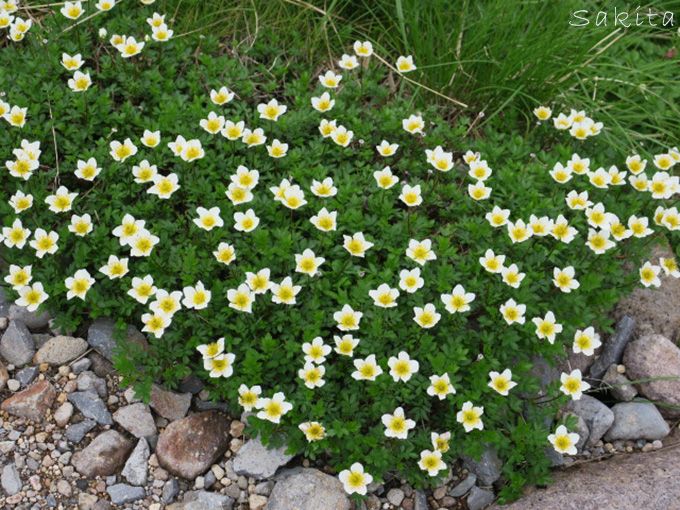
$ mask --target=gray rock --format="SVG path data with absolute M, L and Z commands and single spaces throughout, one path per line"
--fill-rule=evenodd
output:
M 47 327 L 49 323 L 50 317 L 48 312 L 30 312 L 24 307 L 12 304 L 9 309 L 8 319 L 13 320 L 20 321 L 33 331 L 43 329 Z
M 0 339 L 0 354 L 10 363 L 16 366 L 22 366 L 28 363 L 32 360 L 35 350 L 35 346 L 33 338 L 28 328 L 23 322 L 16 320 L 12 320 Z
M 582 395 L 581 399 L 571 401 L 566 405 L 565 409 L 572 412 L 584 419 L 590 434 L 585 444 L 591 446 L 598 442 L 611 426 L 614 421 L 614 415 L 611 409 L 598 400 L 588 395 Z
M 63 427 L 67 425 L 71 418 L 73 413 L 74 409 L 73 405 L 68 401 L 60 405 L 55 411 L 53 415 L 55 422 L 58 426 Z
M 89 370 L 92 364 L 91 360 L 87 356 L 76 361 L 71 364 L 71 370 L 74 374 L 78 375 L 85 371 Z
M 149 446 L 146 440 L 143 438 L 138 441 L 137 445 L 128 459 L 121 473 L 127 480 L 130 484 L 138 486 L 144 486 L 147 481 L 147 465 L 150 454 Z
M 37 352 L 34 358 L 34 362 L 38 364 L 43 363 L 47 363 L 54 366 L 66 364 L 81 355 L 87 350 L 88 346 L 87 342 L 81 338 L 76 338 L 68 336 L 55 336 L 46 342 Z
M 180 490 L 178 480 L 175 478 L 173 478 L 164 483 L 161 499 L 164 503 L 168 504 L 174 501 L 178 494 Z
M 96 393 L 92 391 L 80 391 L 71 393 L 68 397 L 68 400 L 87 418 L 93 419 L 98 423 L 102 425 L 112 425 L 113 423 L 112 417 L 106 406 L 106 405 Z
M 531 375 L 539 379 L 539 388 L 538 396 L 546 396 L 548 386 L 554 381 L 559 379 L 560 375 L 560 371 L 556 365 L 549 363 L 545 358 L 538 356 L 532 357 L 532 368 L 530 372 Z
M 148 406 L 140 402 L 119 408 L 114 414 L 113 418 L 118 424 L 137 438 L 149 437 L 155 435 L 157 431 L 155 423 Z
M 183 499 L 183 510 L 232 510 L 234 503 L 234 499 L 228 496 L 216 493 L 201 490 L 199 491 L 191 491 L 186 493 Z
M 204 483 L 203 488 L 207 489 L 211 488 L 215 483 L 216 482 L 216 478 L 214 474 L 210 469 L 209 471 L 207 471 L 203 478 L 204 478 Z
M 99 435 L 84 449 L 75 453 L 72 457 L 72 464 L 79 473 L 88 478 L 92 478 L 96 476 L 109 476 L 117 472 L 123 465 L 129 453 L 133 447 L 133 443 L 115 430 L 107 430 Z
M 46 503 L 49 508 L 56 508 L 57 506 L 57 502 L 56 497 L 52 494 L 48 494 L 45 499 Z
M 603 378 L 603 386 L 607 387 L 612 396 L 617 400 L 627 402 L 633 400 L 637 395 L 637 391 L 634 386 L 626 376 L 618 372 L 617 365 L 612 364 L 607 370 Z
M 91 369 L 97 376 L 102 377 L 106 377 L 110 375 L 115 375 L 116 373 L 115 369 L 112 363 L 103 356 L 95 351 L 91 351 L 88 357 L 91 361 Z
M 481 510 L 487 507 L 493 503 L 495 499 L 494 493 L 489 490 L 479 488 L 475 486 L 473 487 L 468 496 L 467 501 L 468 510 Z
M 27 366 L 16 372 L 15 377 L 19 382 L 22 387 L 26 387 L 33 382 L 39 373 L 39 368 L 32 366 Z
M 93 322 L 88 330 L 88 334 L 87 343 L 96 350 L 109 361 L 113 361 L 114 351 L 117 345 L 115 337 L 116 323 L 112 319 L 104 318 L 100 318 Z M 137 345 L 145 349 L 149 347 L 145 336 L 133 326 L 129 325 L 127 331 L 124 335 L 126 341 Z
M 662 414 L 674 418 L 680 417 L 680 350 L 671 340 L 661 335 L 653 334 L 643 336 L 629 344 L 626 349 L 623 360 L 630 378 L 637 383 L 640 393 L 648 399 L 659 403 Z
M 34 342 L 36 351 L 37 350 L 38 350 L 53 337 L 51 334 L 45 333 L 33 333 L 32 335 Z
M 171 421 L 177 420 L 183 418 L 187 413 L 191 404 L 192 397 L 191 393 L 178 393 L 165 389 L 160 386 L 153 384 L 150 399 L 150 406 L 161 416 Z
M 108 393 L 106 382 L 105 380 L 97 376 L 94 372 L 88 371 L 84 371 L 77 377 L 77 387 L 79 391 L 93 391 L 102 398 L 106 397 Z
M 667 436 L 671 430 L 656 407 L 652 403 L 634 402 L 618 403 L 612 409 L 615 418 L 614 423 L 605 436 L 606 441 L 625 440 L 635 440 L 639 439 L 654 440 L 661 439 Z
M 66 430 L 65 434 L 68 440 L 75 444 L 79 444 L 88 432 L 92 430 L 96 426 L 96 422 L 91 419 L 87 419 L 74 424 L 69 425 Z
M 610 365 L 617 364 L 621 361 L 624 351 L 635 330 L 636 323 L 634 319 L 629 316 L 623 315 L 618 322 L 614 333 L 604 344 L 602 352 L 595 362 L 590 366 L 590 378 L 600 381 Z
M 405 497 L 403 490 L 396 488 L 392 488 L 387 492 L 386 498 L 388 502 L 396 507 L 400 506 Z
M 415 501 L 414 510 L 429 510 L 426 494 L 423 491 L 419 490 L 415 492 Z
M 200 392 L 204 388 L 204 384 L 202 380 L 195 375 L 191 374 L 182 380 L 178 388 L 180 392 L 187 393 L 196 394 Z
M 473 473 L 469 473 L 467 477 L 451 489 L 448 493 L 449 496 L 458 498 L 462 496 L 468 492 L 475 484 L 477 479 Z
M 109 495 L 113 504 L 120 505 L 133 502 L 145 498 L 145 493 L 144 488 L 120 483 L 111 486 L 107 488 L 107 492 Z
M 271 449 L 264 446 L 258 437 L 247 441 L 239 450 L 234 457 L 233 466 L 234 471 L 239 475 L 243 475 L 257 479 L 261 479 L 268 478 L 274 475 L 279 467 L 286 465 L 293 457 L 285 452 L 286 448 L 282 447 Z
M 350 502 L 339 480 L 316 469 L 303 469 L 298 472 L 279 480 L 272 491 L 265 510 L 289 510 L 293 509 L 300 510 L 350 510 Z M 404 498 L 404 493 L 399 489 L 393 489 L 388 492 L 387 497 L 392 504 L 399 506 Z
M 558 452 L 551 446 L 545 448 L 544 451 L 546 456 L 550 462 L 551 467 L 555 467 L 564 466 L 565 462 L 564 456 Z
M 478 461 L 470 457 L 463 456 L 463 465 L 471 472 L 475 474 L 481 485 L 486 486 L 491 486 L 494 482 L 500 478 L 502 466 L 502 462 L 497 453 L 492 447 L 486 447 Z
M 17 467 L 14 463 L 4 465 L 0 479 L 1 484 L 3 489 L 7 495 L 11 496 L 21 491 L 22 485 L 21 479 Z

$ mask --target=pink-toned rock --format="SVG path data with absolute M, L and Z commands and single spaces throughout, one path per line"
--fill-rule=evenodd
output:
M 229 437 L 229 421 L 225 415 L 216 411 L 208 411 L 194 414 L 173 422 L 160 434 L 156 448 L 156 454 L 160 465 L 168 471 L 176 475 L 191 480 L 207 471 L 224 453 L 228 447 Z
M 179 393 L 167 390 L 158 385 L 153 384 L 151 392 L 149 406 L 153 409 L 161 416 L 171 421 L 177 420 L 183 418 L 187 413 L 191 404 L 192 397 L 191 393 Z
M 655 402 L 665 404 L 657 406 L 662 414 L 668 417 L 680 417 L 680 349 L 667 338 L 661 335 L 655 334 L 644 336 L 628 344 L 624 354 L 623 361 L 626 367 L 626 376 L 632 381 L 647 380 L 636 384 L 642 395 Z
M 667 510 L 679 508 L 680 494 L 680 478 L 676 475 L 680 470 L 680 456 L 675 448 L 649 453 L 616 456 L 603 462 L 583 464 L 574 468 L 554 473 L 551 485 L 544 489 L 534 489 L 514 503 L 507 505 L 493 505 L 490 510 L 586 510 L 594 509 L 639 510 Z
M 132 450 L 134 443 L 115 430 L 107 430 L 95 438 L 87 447 L 80 451 L 75 453 L 72 458 L 72 463 L 76 470 L 85 477 L 92 478 L 96 476 L 109 476 L 118 472 L 123 465 L 128 455 Z
M 10 377 L 8 372 L 7 369 L 4 364 L 0 361 L 0 390 L 4 389 L 5 386 Z
M 26 389 L 11 396 L 3 401 L 0 408 L 10 414 L 36 421 L 41 421 L 45 419 L 47 411 L 51 408 L 53 402 L 56 397 L 56 391 L 52 384 L 45 380 L 40 380 Z

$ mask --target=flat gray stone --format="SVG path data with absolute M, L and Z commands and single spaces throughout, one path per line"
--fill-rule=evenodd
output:
M 590 378 L 600 381 L 610 365 L 620 363 L 626 347 L 628 343 L 631 339 L 636 327 L 636 321 L 628 315 L 623 315 L 618 322 L 614 334 L 604 342 L 602 352 L 600 355 L 590 367 Z
M 303 469 L 298 472 L 279 480 L 272 491 L 266 506 L 266 510 L 317 510 L 321 509 L 328 510 L 350 510 L 350 502 L 344 490 L 341 482 L 336 478 L 315 469 Z M 398 504 L 391 500 L 393 504 L 399 505 L 404 498 L 403 490 Z M 399 495 L 393 493 L 392 496 L 396 502 Z
M 4 466 L 2 472 L 0 479 L 1 484 L 4 491 L 7 495 L 11 496 L 21 491 L 22 484 L 19 472 L 15 464 L 11 463 Z
M 588 395 L 583 394 L 580 400 L 571 400 L 564 408 L 579 416 L 585 420 L 589 433 L 588 439 L 585 444 L 591 446 L 598 442 L 611 426 L 614 421 L 614 415 L 611 409 L 597 399 Z
M 88 344 L 84 339 L 67 336 L 55 336 L 46 342 L 35 354 L 34 361 L 36 364 L 47 363 L 53 366 L 63 365 L 82 355 L 88 349 Z
M 479 487 L 474 486 L 470 492 L 467 498 L 467 502 L 468 510 L 481 510 L 487 507 L 494 502 L 495 496 L 493 492 L 489 490 L 479 488 Z
M 464 495 L 475 485 L 477 478 L 473 473 L 469 473 L 467 477 L 452 488 L 448 493 L 449 496 L 458 498 Z
M 98 423 L 102 425 L 112 425 L 113 423 L 112 417 L 106 406 L 106 405 L 96 393 L 92 391 L 79 391 L 71 393 L 68 397 L 68 400 L 87 418 L 93 419 Z
M 118 343 L 114 337 L 115 335 L 116 324 L 114 320 L 107 318 L 98 318 L 89 326 L 87 342 L 92 347 L 109 361 L 113 361 L 114 352 Z M 128 325 L 126 333 L 123 335 L 126 341 L 138 345 L 144 349 L 148 348 L 148 343 L 143 334 L 133 326 Z
M 34 366 L 27 366 L 16 372 L 15 377 L 20 383 L 21 387 L 26 387 L 32 383 L 35 379 L 39 373 L 39 368 Z
M 30 312 L 24 307 L 13 304 L 10 305 L 8 317 L 11 320 L 21 321 L 24 324 L 32 331 L 41 330 L 48 327 L 50 317 L 48 312 Z
M 123 475 L 130 484 L 138 486 L 144 486 L 147 481 L 148 472 L 147 465 L 150 454 L 148 442 L 143 438 L 138 441 L 138 442 L 135 448 L 126 462 L 121 474 Z
M 415 503 L 414 510 L 429 510 L 426 494 L 421 490 L 417 490 L 415 493 Z
M 615 418 L 614 423 L 605 436 L 606 441 L 625 440 L 635 440 L 639 439 L 654 440 L 665 438 L 670 432 L 670 428 L 654 404 L 639 402 L 630 402 L 626 403 L 618 403 L 612 409 Z
M 122 427 L 134 436 L 138 438 L 153 436 L 157 433 L 155 422 L 147 405 L 143 403 L 139 402 L 119 408 L 113 415 L 113 419 Z
M 173 502 L 179 493 L 180 489 L 178 480 L 175 477 L 165 482 L 163 489 L 161 498 L 164 503 L 168 504 Z
M 462 456 L 464 466 L 471 472 L 475 474 L 481 486 L 490 486 L 501 477 L 502 461 L 498 456 L 496 450 L 491 447 L 486 447 L 479 460 L 466 456 Z
M 96 425 L 96 421 L 89 419 L 82 420 L 83 421 L 69 425 L 66 430 L 65 434 L 68 440 L 75 444 L 79 444 L 88 432 L 92 430 Z
M 71 364 L 71 370 L 76 376 L 86 371 L 91 367 L 92 363 L 90 359 L 86 357 L 84 357 L 76 361 Z
M 0 355 L 11 364 L 19 367 L 25 365 L 31 361 L 35 352 L 35 346 L 33 338 L 27 326 L 22 322 L 18 320 L 12 320 L 0 339 Z
M 78 375 L 76 382 L 78 391 L 94 391 L 99 397 L 104 398 L 107 396 L 108 392 L 106 381 L 91 371 L 84 371 Z
M 282 447 L 271 449 L 264 446 L 259 438 L 249 440 L 239 449 L 234 458 L 233 463 L 233 468 L 236 474 L 251 477 L 259 480 L 273 476 L 279 468 L 287 464 L 294 457 L 285 452 L 286 448 Z
M 120 483 L 107 487 L 107 491 L 113 504 L 120 505 L 133 502 L 144 498 L 145 496 L 144 488 Z
M 228 496 L 216 493 L 200 490 L 198 491 L 190 491 L 186 493 L 183 499 L 183 510 L 232 510 L 234 503 L 234 499 Z

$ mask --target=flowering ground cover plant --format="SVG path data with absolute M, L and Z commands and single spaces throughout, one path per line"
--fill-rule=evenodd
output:
M 636 285 L 658 286 L 661 278 L 680 277 L 675 260 L 645 261 L 649 243 L 670 241 L 677 251 L 680 217 L 676 203 L 679 186 L 673 171 L 680 158 L 678 148 L 618 154 L 597 140 L 605 126 L 571 105 L 535 108 L 537 124 L 525 138 L 508 128 L 471 138 L 472 127 L 463 115 L 452 126 L 436 106 L 416 105 L 404 86 L 389 86 L 419 65 L 409 56 L 394 58 L 374 54 L 370 43 L 358 41 L 316 73 L 242 61 L 216 38 L 174 33 L 169 15 L 146 2 L 68 2 L 57 11 L 44 13 L 32 23 L 13 2 L 3 2 L 2 67 L 15 71 L 0 75 L 0 152 L 4 165 L 0 206 L 3 284 L 6 294 L 31 310 L 50 309 L 63 331 L 75 331 L 91 318 L 106 315 L 137 326 L 149 335 L 147 351 L 121 340 L 118 369 L 144 395 L 156 379 L 172 386 L 194 373 L 236 413 L 249 410 L 251 432 L 334 467 L 348 492 L 366 494 L 366 485 L 395 471 L 419 486 L 435 482 L 461 454 L 474 456 L 492 444 L 504 460 L 505 496 L 514 495 L 527 480 L 540 481 L 547 476 L 546 447 L 573 454 L 577 438 L 566 423 L 547 427 L 544 418 L 589 388 L 578 370 L 564 372 L 539 399 L 539 379 L 531 372 L 535 358 L 552 359 L 570 351 L 592 355 L 611 326 L 606 314 L 621 295 Z

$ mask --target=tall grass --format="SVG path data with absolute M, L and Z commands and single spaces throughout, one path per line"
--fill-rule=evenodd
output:
M 553 104 L 559 109 L 574 107 L 596 112 L 611 129 L 604 134 L 619 148 L 633 148 L 640 143 L 655 145 L 675 144 L 680 135 L 679 110 L 680 88 L 676 84 L 680 59 L 676 56 L 667 57 L 668 52 L 680 42 L 676 26 L 680 23 L 680 0 L 655 2 L 654 9 L 675 11 L 677 20 L 675 29 L 645 26 L 626 28 L 612 26 L 612 3 L 589 0 L 164 0 L 167 10 L 175 9 L 177 21 L 189 29 L 202 29 L 225 36 L 237 50 L 246 51 L 255 48 L 276 63 L 300 61 L 313 69 L 347 51 L 355 38 L 370 39 L 381 54 L 391 59 L 400 54 L 412 54 L 419 68 L 413 78 L 429 88 L 468 104 L 468 109 L 455 108 L 455 113 L 472 117 L 484 111 L 483 123 L 511 122 L 529 127 L 533 122 L 530 111 L 537 104 Z M 608 8 L 611 16 L 607 27 L 569 27 L 570 14 L 579 9 L 586 9 L 591 13 Z M 437 101 L 442 99 L 415 85 L 412 89 L 417 101 Z M 638 4 L 616 8 L 635 10 Z

